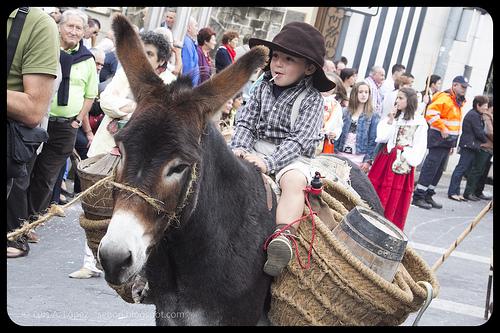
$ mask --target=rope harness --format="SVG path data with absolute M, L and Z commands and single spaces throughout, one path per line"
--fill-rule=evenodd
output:
M 131 195 L 137 195 L 154 208 L 158 213 L 164 213 L 168 215 L 169 220 L 167 225 L 170 225 L 172 221 L 176 219 L 177 214 L 179 214 L 185 206 L 190 196 L 193 192 L 193 186 L 194 182 L 197 178 L 197 164 L 194 164 L 192 168 L 191 175 L 185 194 L 180 204 L 176 208 L 174 213 L 169 214 L 165 207 L 165 203 L 160 200 L 154 198 L 138 188 L 126 184 L 115 182 L 115 173 L 104 178 L 98 181 L 70 201 L 66 204 L 62 206 L 56 204 L 52 204 L 44 215 L 38 217 L 36 221 L 30 223 L 29 220 L 22 221 L 21 227 L 11 232 L 7 233 L 7 239 L 13 241 L 26 234 L 33 229 L 42 224 L 54 216 L 65 217 L 64 209 L 72 205 L 85 195 L 92 195 L 94 190 L 101 186 L 112 186 L 131 193 Z

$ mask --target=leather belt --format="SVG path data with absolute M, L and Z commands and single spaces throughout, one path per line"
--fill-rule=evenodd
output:
M 68 117 L 64 117 L 50 116 L 49 119 L 49 121 L 53 122 L 64 123 L 71 122 L 76 119 L 76 116 L 67 118 Z

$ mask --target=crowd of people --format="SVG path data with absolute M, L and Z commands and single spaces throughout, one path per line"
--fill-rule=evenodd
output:
M 297 226 L 290 226 L 290 222 L 299 219 L 303 211 L 303 190 L 312 176 L 309 169 L 310 161 L 326 142 L 333 145 L 332 153 L 350 160 L 368 175 L 385 209 L 385 216 L 403 231 L 410 204 L 426 209 L 443 207 L 433 197 L 449 156 L 458 145 L 460 159 L 452 175 L 448 191 L 449 198 L 458 201 L 489 199 L 483 192 L 493 153 L 493 105 L 491 96 L 475 96 L 472 109 L 463 118 L 466 91 L 470 85 L 464 76 L 456 76 L 448 90 L 441 91 L 442 78 L 434 74 L 427 77 L 424 89 L 420 91 L 413 88 L 414 76 L 401 64 L 393 64 L 389 77 L 382 66 L 374 65 L 366 78 L 359 78 L 357 69 L 348 67 L 348 59 L 342 56 L 339 60 L 326 59 L 324 36 L 308 23 L 294 22 L 288 24 L 270 41 L 240 35 L 237 31 L 227 30 L 219 37 L 212 27 L 199 27 L 195 17 L 189 17 L 184 41 L 174 40 L 172 31 L 176 18 L 175 10 L 167 10 L 160 26 L 152 31 L 139 31 L 147 57 L 158 76 L 167 84 L 182 75 L 190 77 L 193 86 L 200 85 L 233 63 L 254 45 L 266 45 L 271 51 L 269 64 L 255 73 L 245 87 L 219 111 L 220 129 L 233 128 L 234 133 L 229 144 L 236 155 L 253 163 L 264 173 L 274 176 L 283 194 L 278 204 L 276 233 L 267 246 L 268 258 L 263 271 L 276 277 L 293 256 L 290 243 Z M 102 23 L 79 10 L 71 9 L 61 12 L 57 7 L 33 8 L 29 10 L 13 64 L 8 75 L 7 111 L 9 117 L 32 127 L 43 126 L 50 137 L 28 165 L 28 175 L 7 180 L 7 218 L 9 231 L 19 228 L 22 221 L 31 219 L 47 209 L 51 203 L 64 203 L 81 190 L 76 172 L 73 194 L 68 191 L 65 182 L 76 153 L 78 160 L 109 152 L 115 148 L 113 134 L 128 121 L 136 106 L 126 75 L 116 55 L 112 30 L 97 43 Z M 11 259 L 29 254 L 29 242 L 38 242 L 36 232 L 7 243 L 7 256 Z M 69 275 L 75 278 L 87 278 L 100 275 L 90 249 L 86 247 L 83 268 Z M 33 47 L 29 60 L 17 54 Z M 460 184 L 463 177 L 467 177 L 467 184 L 461 196 Z M 8 19 L 8 31 L 17 14 L 16 9 Z M 414 180 L 416 168 L 421 166 L 419 180 Z M 26 72 L 28 64 L 34 69 Z

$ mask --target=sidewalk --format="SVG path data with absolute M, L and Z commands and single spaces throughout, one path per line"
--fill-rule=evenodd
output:
M 30 244 L 31 250 L 27 257 L 7 260 L 7 313 L 11 320 L 18 325 L 79 326 L 154 326 L 154 305 L 138 305 L 125 303 L 106 283 L 103 277 L 80 280 L 68 278 L 68 274 L 80 268 L 83 262 L 85 235 L 77 220 L 82 212 L 81 205 L 77 203 L 66 210 L 66 218 L 55 217 L 36 230 L 41 239 L 39 244 Z M 476 326 L 487 322 L 483 318 L 490 259 L 493 246 L 493 213 L 489 212 L 436 272 L 440 285 L 440 291 L 420 320 L 419 326 Z M 405 229 L 410 244 L 425 260 L 431 266 L 464 230 L 487 203 L 486 201 L 474 202 L 456 202 L 448 199 L 446 193 L 450 176 L 444 174 L 436 190 L 435 200 L 443 204 L 443 208 L 427 210 L 411 206 Z M 408 318 L 404 326 L 412 325 L 416 312 Z M 493 191 L 492 185 L 486 185 L 485 194 L 491 195 Z

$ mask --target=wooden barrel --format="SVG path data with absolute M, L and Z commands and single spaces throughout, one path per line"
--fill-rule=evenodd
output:
M 363 263 L 386 280 L 392 282 L 404 255 L 408 239 L 406 235 L 397 227 L 391 222 L 376 212 L 356 205 L 332 231 L 336 238 L 343 242 L 353 255 L 354 255 Z

